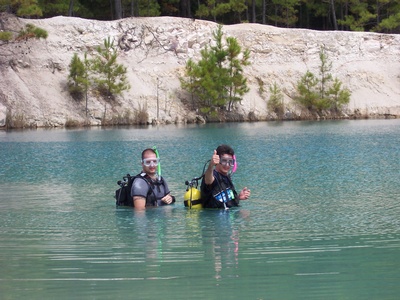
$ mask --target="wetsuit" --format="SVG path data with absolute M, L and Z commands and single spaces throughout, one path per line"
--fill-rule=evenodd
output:
M 213 172 L 214 180 L 211 185 L 206 185 L 203 178 L 201 185 L 201 194 L 202 204 L 203 208 L 221 208 L 239 206 L 239 199 L 237 193 L 231 180 L 229 176 L 222 175 L 214 169 Z
M 133 180 L 131 191 L 131 197 L 138 196 L 142 197 L 146 199 L 146 207 L 153 206 L 159 206 L 168 205 L 160 199 L 170 193 L 170 191 L 166 182 L 161 176 L 161 180 L 152 180 L 149 176 L 142 172 L 138 177 Z M 175 198 L 173 196 L 173 200 L 171 204 L 175 202 Z

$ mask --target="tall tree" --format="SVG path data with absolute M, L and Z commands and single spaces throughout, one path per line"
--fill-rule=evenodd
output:
M 335 2 L 334 0 L 330 0 L 330 5 L 332 16 L 332 22 L 335 30 L 338 30 L 338 26 L 337 22 L 336 13 Z
M 251 9 L 252 13 L 252 17 L 251 21 L 252 23 L 256 23 L 256 0 L 252 0 L 252 5 Z
M 74 8 L 74 0 L 70 0 L 69 3 L 68 16 L 73 16 Z
M 275 22 L 276 25 L 283 25 L 286 27 L 293 27 L 297 21 L 298 20 L 297 13 L 298 12 L 296 8 L 300 5 L 300 0 L 271 0 L 274 5 L 275 9 L 275 14 L 269 18 Z
M 241 15 L 247 8 L 245 0 L 230 0 L 230 4 L 231 8 L 232 11 L 235 16 L 233 19 L 230 19 L 234 22 L 238 22 L 240 23 L 242 19 Z
M 297 85 L 297 89 L 298 95 L 294 98 L 297 102 L 310 111 L 322 112 L 324 110 L 330 110 L 335 113 L 338 113 L 341 107 L 349 102 L 351 94 L 348 89 L 342 88 L 342 84 L 340 80 L 332 76 L 331 72 L 332 65 L 329 61 L 324 47 L 321 47 L 319 55 L 320 60 L 319 73 L 319 78 L 309 71 L 301 78 Z
M 395 0 L 391 1 L 387 0 L 377 0 L 376 6 L 377 18 L 377 26 L 372 30 L 376 31 L 390 33 L 400 33 L 400 0 Z
M 127 90 L 130 88 L 126 75 L 126 68 L 122 65 L 117 63 L 117 56 L 118 56 L 116 47 L 114 46 L 114 42 L 108 38 L 104 40 L 104 47 L 98 47 L 96 56 L 93 60 L 93 70 L 97 76 L 94 80 L 96 82 L 98 90 L 110 101 L 115 95 L 122 93 L 122 91 Z
M 85 102 L 85 111 L 87 117 L 88 111 L 88 91 L 90 84 L 89 71 L 90 73 L 90 61 L 87 57 L 87 54 L 85 53 L 83 62 L 75 52 L 72 58 L 69 66 L 70 72 L 68 78 L 68 88 L 71 95 L 76 99 L 80 99 L 84 94 Z
M 369 4 L 367 0 L 347 0 L 348 6 L 348 11 L 344 18 L 337 21 L 340 24 L 346 26 L 353 31 L 363 31 L 371 29 L 371 22 L 376 19 L 376 13 L 371 13 Z
M 185 71 L 186 78 L 180 78 L 181 82 L 181 87 L 191 93 L 193 99 L 192 103 L 195 103 L 193 98 L 197 98 L 197 107 L 204 113 L 209 115 L 222 109 L 231 110 L 233 103 L 241 100 L 241 96 L 248 92 L 248 88 L 246 84 L 246 79 L 243 75 L 243 66 L 248 65 L 249 55 L 249 50 L 242 51 L 236 39 L 231 37 L 227 38 L 224 44 L 223 37 L 222 26 L 218 26 L 217 30 L 213 32 L 214 45 L 201 50 L 201 59 L 197 64 L 191 60 L 188 61 Z
M 12 0 L 14 1 L 10 1 L 10 7 L 12 8 L 12 12 L 21 17 L 25 17 L 29 18 L 36 17 L 41 17 L 43 14 L 43 12 L 39 5 L 37 0 Z
M 232 111 L 231 110 L 233 103 L 241 101 L 243 95 L 249 91 L 247 84 L 247 80 L 243 74 L 243 67 L 250 65 L 249 61 L 250 53 L 248 49 L 247 49 L 242 53 L 242 50 L 237 40 L 231 36 L 226 39 L 227 45 L 227 56 L 228 70 L 231 81 L 228 88 L 229 93 L 228 102 L 228 111 Z M 240 59 L 240 54 L 243 54 L 241 58 Z
M 117 20 L 122 18 L 123 17 L 122 4 L 122 0 L 114 0 L 114 4 L 115 8 L 114 7 L 115 13 L 115 19 L 117 19 Z
M 319 56 L 320 60 L 319 73 L 320 76 L 319 80 L 320 86 L 319 92 L 321 100 L 322 99 L 326 97 L 326 87 L 332 79 L 332 74 L 330 73 L 332 68 L 332 62 L 329 61 L 324 47 L 320 48 Z

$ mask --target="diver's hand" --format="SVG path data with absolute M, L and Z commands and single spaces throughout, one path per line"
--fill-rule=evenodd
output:
M 210 165 L 214 166 L 220 163 L 220 156 L 218 155 L 216 150 L 214 150 L 213 156 L 212 156 Z
M 162 201 L 167 204 L 171 204 L 173 200 L 172 196 L 169 194 L 168 194 L 162 198 L 161 197 L 161 201 Z
M 245 188 L 243 188 L 241 192 L 239 194 L 239 199 L 242 200 L 247 200 L 250 196 L 251 193 L 250 188 L 249 190 L 246 186 Z

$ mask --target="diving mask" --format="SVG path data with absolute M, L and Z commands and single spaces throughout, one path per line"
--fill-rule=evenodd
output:
M 157 158 L 147 158 L 142 160 L 143 165 L 147 167 L 153 166 L 157 166 L 159 164 L 159 160 L 161 159 Z
M 220 158 L 220 164 L 224 166 L 227 166 L 228 165 L 232 167 L 233 165 L 234 167 L 235 161 L 236 160 L 232 159 Z

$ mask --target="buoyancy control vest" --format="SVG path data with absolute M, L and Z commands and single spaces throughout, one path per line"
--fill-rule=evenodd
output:
M 201 185 L 201 190 L 202 206 L 205 208 L 223 208 L 230 207 L 239 206 L 239 198 L 234 186 L 230 177 L 221 174 L 215 170 L 213 172 L 214 177 L 214 181 L 211 186 L 211 188 L 206 185 L 203 178 Z
M 133 199 L 131 193 L 132 186 L 135 180 L 142 180 L 146 183 L 148 187 L 146 197 L 146 207 L 151 206 L 159 206 L 166 205 L 161 199 L 157 199 L 155 189 L 160 189 L 160 186 L 163 186 L 163 189 L 166 190 L 166 185 L 163 177 L 156 181 L 151 180 L 151 178 L 144 173 L 140 173 L 134 176 L 130 176 L 128 173 L 127 176 L 123 177 L 124 181 L 119 181 L 118 184 L 122 187 L 115 192 L 116 204 L 118 206 L 129 206 L 133 207 Z M 175 197 L 171 197 L 174 199 L 171 204 L 175 202 Z

